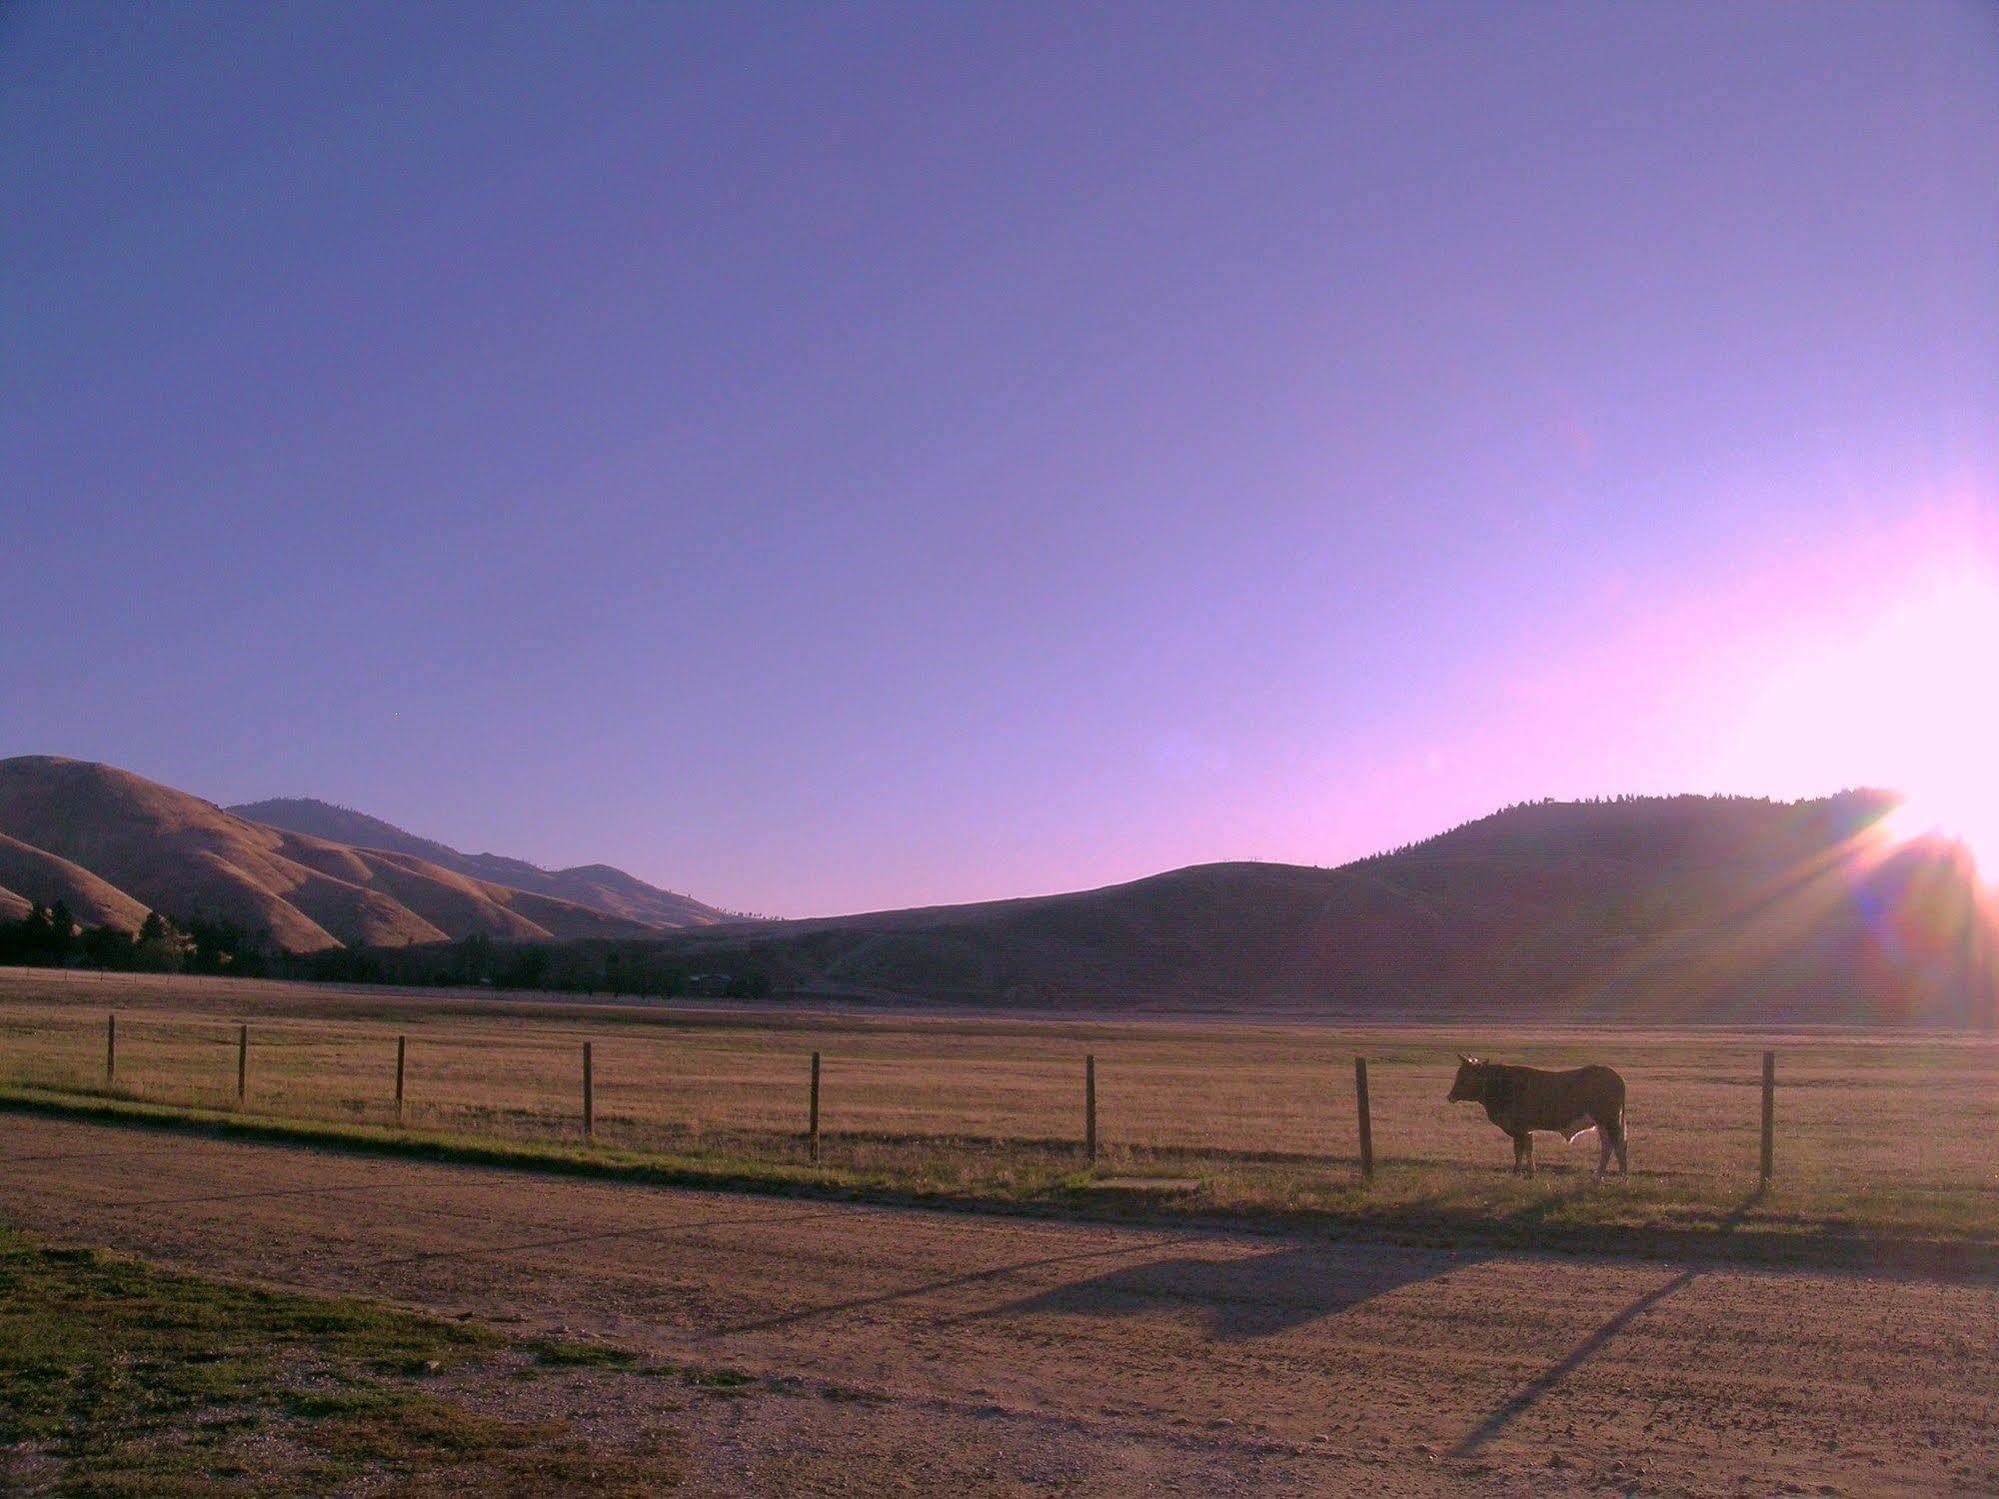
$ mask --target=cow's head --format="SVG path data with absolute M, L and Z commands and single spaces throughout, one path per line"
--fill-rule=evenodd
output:
M 1479 1059 L 1459 1054 L 1460 1065 L 1447 1098 L 1448 1102 L 1477 1101 L 1483 1097 L 1483 1072 L 1486 1064 Z

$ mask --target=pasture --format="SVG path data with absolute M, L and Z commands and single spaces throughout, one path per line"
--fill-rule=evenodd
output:
M 1999 1049 L 1990 1038 L 1931 1033 L 1473 1022 L 1323 1023 L 1172 1017 L 1062 1018 L 683 1005 L 673 1009 L 249 982 L 21 973 L 0 975 L 0 1083 L 235 1111 L 240 1024 L 249 1026 L 245 1115 L 394 1127 L 397 1038 L 407 1037 L 405 1127 L 452 1136 L 534 1143 L 583 1143 L 582 1048 L 592 1048 L 595 1150 L 806 1172 L 809 1055 L 822 1057 L 821 1170 L 829 1180 L 1020 1202 L 1133 1189 L 1148 1205 L 1239 1214 L 1296 1214 L 1438 1232 L 1481 1219 L 1532 1229 L 1999 1239 Z M 1542 1137 L 1535 1181 L 1510 1177 L 1511 1146 L 1475 1106 L 1445 1103 L 1459 1049 L 1550 1068 L 1609 1062 L 1630 1084 L 1631 1178 L 1594 1183 L 1595 1140 Z M 1777 1052 L 1775 1190 L 1757 1196 L 1763 1050 Z M 1359 1181 L 1353 1060 L 1369 1059 L 1375 1180 Z M 1083 1160 L 1085 1055 L 1096 1057 L 1099 1159 Z M 105 1080 L 106 1015 L 118 1013 L 116 1077 Z

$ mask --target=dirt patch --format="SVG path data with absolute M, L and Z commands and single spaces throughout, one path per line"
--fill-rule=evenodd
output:
M 1999 1487 L 1999 1288 L 1990 1281 L 1402 1249 L 1282 1236 L 1003 1219 L 559 1180 L 10 1117 L 0 1158 L 0 1213 L 49 1234 L 117 1246 L 206 1271 L 389 1300 L 569 1343 L 598 1343 L 695 1376 L 669 1383 L 697 1492 L 973 1492 L 1372 1491 L 1627 1492 L 1981 1492 Z M 627 1373 L 583 1367 L 545 1377 L 603 1382 L 607 1402 Z

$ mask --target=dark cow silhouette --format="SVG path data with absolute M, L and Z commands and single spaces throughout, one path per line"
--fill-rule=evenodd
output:
M 1514 1140 L 1514 1171 L 1533 1175 L 1533 1132 L 1556 1132 L 1570 1141 L 1593 1127 L 1598 1131 L 1601 1155 L 1596 1170 L 1601 1177 L 1614 1150 L 1621 1174 L 1628 1174 L 1625 1119 L 1625 1080 L 1608 1066 L 1594 1065 L 1566 1071 L 1549 1071 L 1460 1056 L 1460 1066 L 1448 1097 L 1449 1102 L 1472 1101 L 1482 1105 L 1491 1121 Z

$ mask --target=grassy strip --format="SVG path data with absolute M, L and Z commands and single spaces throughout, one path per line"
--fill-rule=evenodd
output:
M 285 1294 L 174 1274 L 93 1250 L 51 1247 L 0 1229 L 0 1488 L 8 1492 L 154 1496 L 320 1492 L 352 1487 L 413 1492 L 524 1492 L 587 1487 L 606 1494 L 650 1494 L 674 1479 L 674 1460 L 661 1451 L 593 1452 L 560 1420 L 522 1420 L 482 1413 L 426 1384 L 456 1382 L 496 1359 L 555 1361 L 538 1344 L 519 1352 L 482 1327 L 440 1322 L 365 1302 Z
M 1126 1190 L 1078 1169 L 1029 1171 L 1000 1182 L 940 1183 L 898 1172 L 797 1164 L 723 1155 L 675 1155 L 560 1142 L 518 1141 L 358 1124 L 264 1116 L 17 1086 L 0 1086 L 0 1110 L 366 1154 L 653 1185 L 963 1210 L 1266 1229 L 1456 1250 L 1528 1250 L 1952 1273 L 1985 1273 L 1999 1268 L 1999 1238 L 1942 1224 L 1916 1229 L 1849 1216 L 1835 1220 L 1753 1195 L 1731 1204 L 1640 1178 L 1597 1185 L 1575 1173 L 1528 1182 L 1488 1177 L 1474 1188 L 1444 1185 L 1435 1169 L 1410 1168 L 1399 1190 L 1388 1167 L 1373 1189 L 1336 1178 L 1303 1190 L 1292 1180 L 1265 1187 L 1242 1173 L 1163 1193 Z
M 0 1086 L 0 1110 L 89 1120 L 93 1122 L 188 1129 L 214 1137 L 343 1149 L 368 1154 L 638 1181 L 650 1184 L 780 1193 L 813 1190 L 834 1193 L 871 1184 L 860 1173 L 728 1157 L 667 1155 L 559 1142 L 505 1140 L 445 1132 L 271 1116 L 21 1086 Z

